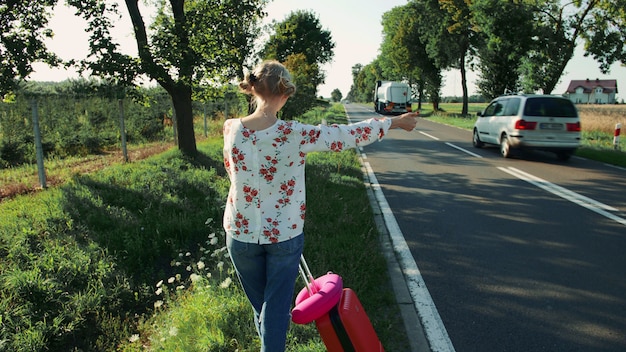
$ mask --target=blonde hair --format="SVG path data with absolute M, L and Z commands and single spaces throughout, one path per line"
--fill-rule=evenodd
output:
M 239 87 L 242 92 L 254 95 L 257 99 L 267 99 L 282 96 L 292 96 L 296 90 L 296 86 L 291 80 L 291 76 L 286 67 L 276 60 L 266 60 L 260 64 L 250 73 L 246 75 L 243 81 L 239 83 Z

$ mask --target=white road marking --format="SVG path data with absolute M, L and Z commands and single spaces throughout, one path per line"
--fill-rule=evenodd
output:
M 620 217 L 610 212 L 616 212 L 620 210 L 592 199 L 562 187 L 525 172 L 512 167 L 498 167 L 498 169 L 513 176 L 532 184 L 547 191 L 581 206 L 626 226 L 626 219 Z
M 382 213 L 391 238 L 395 254 L 396 253 L 410 293 L 423 326 L 425 334 L 429 342 L 430 347 L 432 352 L 454 352 L 455 350 L 435 305 L 423 279 L 420 271 L 413 257 L 391 209 L 388 204 L 380 186 L 372 169 L 368 162 L 363 162 L 368 174 L 369 180 Z
M 455 352 L 455 350 L 449 336 L 423 279 L 420 271 L 413 257 L 391 209 L 388 204 L 369 162 L 365 161 L 367 157 L 362 151 L 363 150 L 360 146 L 358 149 L 361 163 L 366 170 L 367 176 L 382 213 L 387 228 L 389 233 L 394 251 L 396 254 L 408 288 L 432 352 Z M 346 115 L 349 122 L 351 122 L 349 115 L 346 110 Z
M 446 142 L 445 144 L 456 149 L 473 156 L 478 158 L 482 158 L 482 156 L 465 149 L 461 147 L 455 145 L 451 143 Z
M 435 140 L 439 140 L 440 139 L 436 137 L 422 131 L 419 131 L 419 133 L 424 135 L 430 138 Z

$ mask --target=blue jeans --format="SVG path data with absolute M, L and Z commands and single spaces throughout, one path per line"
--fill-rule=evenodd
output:
M 228 235 L 226 240 L 229 253 L 243 288 L 254 310 L 254 320 L 261 343 L 261 352 L 281 352 L 285 350 L 286 338 L 291 316 L 290 312 L 298 270 L 300 257 L 302 253 L 304 244 L 304 235 L 302 234 L 289 240 L 273 244 L 262 245 L 237 241 Z

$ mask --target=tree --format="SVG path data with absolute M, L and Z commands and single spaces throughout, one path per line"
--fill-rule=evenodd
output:
M 413 87 L 419 102 L 417 109 L 421 108 L 425 89 L 432 100 L 435 109 L 438 109 L 441 80 L 440 68 L 436 66 L 435 61 L 429 57 L 426 51 L 426 45 L 422 40 L 420 33 L 421 27 L 421 15 L 415 3 L 410 3 L 404 6 L 395 7 L 383 15 L 383 41 L 381 45 L 380 61 L 387 79 L 394 80 L 406 80 Z
M 520 87 L 519 76 L 519 70 L 522 59 L 526 56 L 531 44 L 533 33 L 533 13 L 531 7 L 523 2 L 508 2 L 496 0 L 478 0 L 472 3 L 472 23 L 480 29 L 479 34 L 483 38 L 482 43 L 477 49 L 479 60 L 478 66 L 480 73 L 480 78 L 477 85 L 481 93 L 489 100 L 503 94 L 506 90 L 518 92 Z
M 284 63 L 285 67 L 291 72 L 293 82 L 296 86 L 296 93 L 289 98 L 281 110 L 281 117 L 284 119 L 291 119 L 307 111 L 313 107 L 317 100 L 316 96 L 317 88 L 317 84 L 314 77 L 318 76 L 320 71 L 317 64 L 309 64 L 306 59 L 303 53 L 291 54 Z
M 47 38 L 51 38 L 53 34 L 51 30 L 46 28 L 51 14 L 48 9 L 56 4 L 57 0 L 37 1 L 29 1 L 8 0 L 0 7 L 0 29 L 2 33 L 0 37 L 0 97 L 16 87 L 18 81 L 26 78 L 33 72 L 32 63 L 39 61 L 44 62 L 52 66 L 58 66 L 62 61 L 54 54 L 49 52 L 44 42 Z
M 380 58 L 378 57 L 371 63 L 363 67 L 358 73 L 353 83 L 354 89 L 354 93 L 353 100 L 360 102 L 373 102 L 375 85 L 377 80 L 383 80 L 383 71 L 380 64 Z
M 323 29 L 319 20 L 314 13 L 307 11 L 300 10 L 290 13 L 282 22 L 274 23 L 274 33 L 269 39 L 261 53 L 262 57 L 275 59 L 281 62 L 285 62 L 290 55 L 301 53 L 305 56 L 307 63 L 321 65 L 331 61 L 334 54 L 333 50 L 335 47 L 330 31 Z
M 332 101 L 337 102 L 341 101 L 343 96 L 340 90 L 338 89 L 334 89 L 331 93 L 331 97 Z
M 318 18 L 313 13 L 305 11 L 297 11 L 289 14 L 282 22 L 274 23 L 274 32 L 271 36 L 261 52 L 262 57 L 269 59 L 275 59 L 284 63 L 292 75 L 297 87 L 295 95 L 288 100 L 282 110 L 282 117 L 286 119 L 292 118 L 308 110 L 316 104 L 317 87 L 324 82 L 325 77 L 319 66 L 332 60 L 335 45 L 329 31 L 323 29 Z
M 353 84 L 351 85 L 350 90 L 347 95 L 346 98 L 352 101 L 360 101 L 357 97 L 358 94 L 356 90 L 356 86 L 355 84 L 357 80 L 357 78 L 360 72 L 363 68 L 363 64 L 356 64 L 351 68 L 352 74 L 352 80 Z
M 463 94 L 462 114 L 468 114 L 467 64 L 472 58 L 479 39 L 476 30 L 471 21 L 470 1 L 462 0 L 415 0 L 411 2 L 421 15 L 420 20 L 420 32 L 429 57 L 435 61 L 437 67 L 441 69 L 459 69 L 461 74 L 461 83 Z
M 193 155 L 197 152 L 193 127 L 192 94 L 200 85 L 216 85 L 236 76 L 243 77 L 243 66 L 253 47 L 253 43 L 259 32 L 259 21 L 265 15 L 261 10 L 268 0 L 186 0 L 154 1 L 159 11 L 149 34 L 138 4 L 138 0 L 124 0 L 131 19 L 138 48 L 138 57 L 121 54 L 109 31 L 113 24 L 111 17 L 119 15 L 118 4 L 104 0 L 67 0 L 67 4 L 76 8 L 77 14 L 87 20 L 90 35 L 89 56 L 77 63 L 81 71 L 127 85 L 133 85 L 138 75 L 144 75 L 157 82 L 171 97 L 177 120 L 178 147 L 184 154 Z M 45 9 L 56 5 L 56 0 L 39 0 L 28 2 L 28 6 L 16 5 L 18 1 L 12 1 L 9 7 L 0 7 L 4 24 L 4 11 L 16 12 L 23 11 L 25 20 L 32 16 L 44 16 L 32 22 L 33 27 L 11 28 L 10 36 L 19 36 L 20 30 L 31 34 L 25 39 L 34 38 L 35 53 L 17 54 L 28 63 L 41 59 L 54 63 L 54 58 L 40 43 L 41 33 L 48 33 L 44 29 L 49 14 Z M 18 70 L 17 78 L 24 77 L 29 68 L 25 65 L 22 73 Z
M 563 3 L 557 0 L 538 1 L 534 7 L 535 23 L 533 43 L 526 58 L 523 59 L 521 69 L 523 86 L 526 91 L 542 90 L 544 94 L 551 94 L 561 77 L 567 64 L 573 56 L 579 38 L 585 36 L 590 37 L 596 29 L 605 26 L 601 22 L 607 22 L 611 20 L 605 17 L 598 11 L 602 2 L 608 4 L 612 1 L 596 0 L 581 0 Z M 619 45 L 624 45 L 620 43 L 613 43 Z
M 599 4 L 595 13 L 593 14 L 594 20 L 588 30 L 581 34 L 586 41 L 585 48 L 587 53 L 593 56 L 600 64 L 600 68 L 603 73 L 607 73 L 614 62 L 620 62 L 626 65 L 626 0 L 602 0 Z

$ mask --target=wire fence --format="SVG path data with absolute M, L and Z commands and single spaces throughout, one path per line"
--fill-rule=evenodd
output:
M 69 157 L 89 155 L 121 150 L 125 161 L 129 161 L 127 145 L 167 141 L 175 143 L 177 139 L 176 130 L 177 121 L 170 97 L 164 94 L 158 94 L 140 99 L 128 97 L 121 99 L 104 97 L 66 95 L 55 95 L 31 97 L 16 97 L 10 101 L 0 102 L 0 171 L 26 164 L 37 164 L 41 187 L 46 188 L 46 175 L 44 161 L 49 158 L 61 159 Z M 198 134 L 208 135 L 208 121 L 233 116 L 239 116 L 247 111 L 246 101 L 238 96 L 232 95 L 224 99 L 207 102 L 194 101 L 192 108 L 194 115 L 194 128 Z

